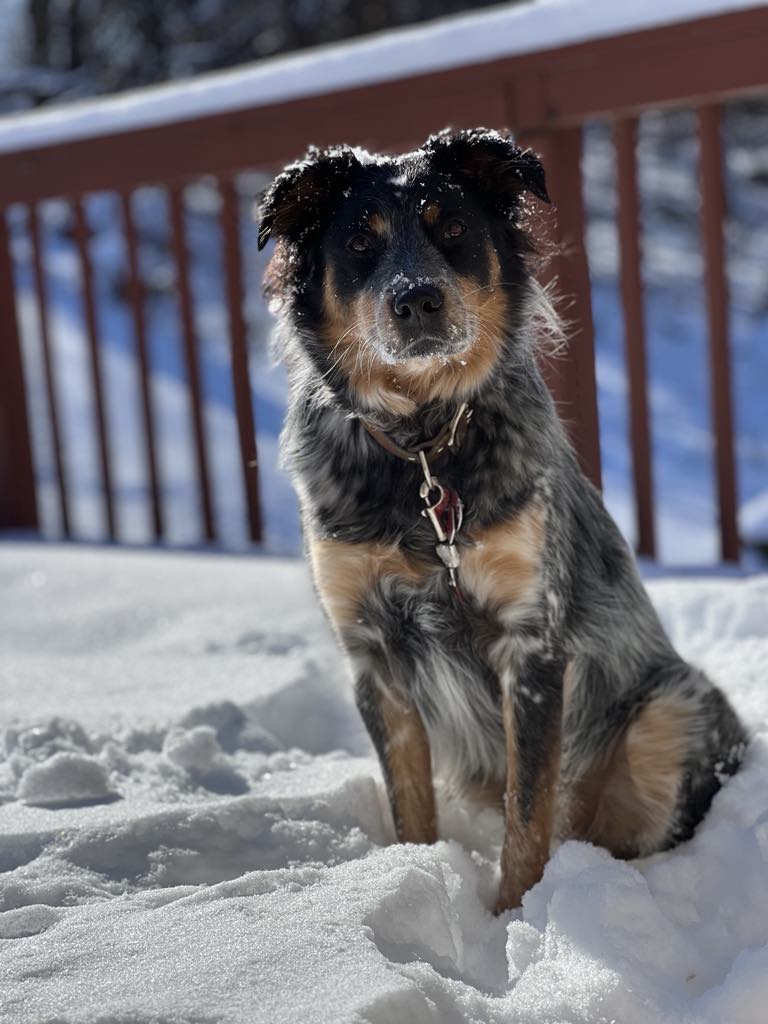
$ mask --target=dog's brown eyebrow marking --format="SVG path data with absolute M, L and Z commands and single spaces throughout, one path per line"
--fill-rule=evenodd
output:
M 377 235 L 383 238 L 387 238 L 391 236 L 392 231 L 392 227 L 389 219 L 379 212 L 376 212 L 369 215 L 367 222 L 368 229 Z
M 431 226 L 435 225 L 439 219 L 441 213 L 441 209 L 438 203 L 434 201 L 428 201 L 421 212 L 424 221 Z

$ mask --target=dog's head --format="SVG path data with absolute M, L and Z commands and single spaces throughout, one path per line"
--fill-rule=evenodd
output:
M 343 386 L 360 406 L 407 413 L 419 402 L 468 394 L 493 369 L 514 318 L 527 274 L 525 261 L 532 248 L 519 222 L 526 192 L 548 202 L 543 168 L 534 153 L 521 150 L 510 137 L 479 129 L 434 135 L 420 149 L 400 157 L 380 157 L 347 147 L 309 151 L 304 159 L 286 168 L 265 193 L 259 208 L 259 248 L 274 237 L 278 244 L 267 278 L 267 291 L 277 298 L 296 333 L 332 387 Z

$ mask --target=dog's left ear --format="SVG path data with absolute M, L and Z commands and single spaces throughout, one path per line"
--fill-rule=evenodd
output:
M 448 129 L 430 137 L 424 147 L 435 169 L 469 178 L 477 190 L 499 205 L 509 210 L 515 206 L 521 193 L 528 191 L 544 202 L 551 203 L 546 187 L 545 172 L 539 158 L 533 151 L 521 149 L 511 136 L 487 129 L 479 128 L 454 132 Z
M 353 150 L 345 145 L 322 150 L 312 146 L 302 159 L 286 167 L 265 191 L 256 208 L 256 217 L 259 223 L 258 248 L 263 249 L 271 237 L 285 238 L 290 241 L 299 241 L 321 226 L 358 161 Z

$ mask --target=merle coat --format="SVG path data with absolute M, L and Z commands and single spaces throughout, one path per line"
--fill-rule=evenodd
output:
M 582 837 L 627 858 L 660 850 L 690 836 L 724 777 L 737 769 L 745 745 L 745 731 L 721 691 L 674 651 L 643 588 L 630 552 L 596 491 L 579 468 L 538 367 L 538 349 L 559 332 L 549 298 L 532 277 L 533 244 L 525 225 L 531 197 L 548 202 L 544 173 L 538 159 L 502 134 L 481 130 L 435 135 L 421 149 L 398 158 L 376 157 L 347 147 L 311 152 L 277 178 L 260 204 L 260 246 L 277 239 L 266 286 L 278 314 L 277 348 L 289 367 L 290 397 L 282 447 L 300 497 L 305 543 L 318 594 L 351 666 L 357 703 L 382 763 L 398 835 L 402 841 L 432 842 L 439 833 L 432 777 L 504 809 L 506 825 L 498 910 L 517 905 L 526 889 L 540 878 L 553 838 Z M 418 459 L 398 457 L 437 436 L 464 402 L 472 411 L 457 444 L 435 456 L 428 470 L 463 502 L 464 522 L 456 537 L 457 587 L 436 552 L 436 539 L 420 493 L 425 474 Z

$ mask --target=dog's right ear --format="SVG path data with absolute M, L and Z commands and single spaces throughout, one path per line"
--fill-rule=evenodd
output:
M 256 215 L 259 224 L 258 237 L 258 250 L 263 249 L 271 237 L 286 239 L 293 242 L 301 241 L 321 228 L 352 172 L 359 163 L 354 151 L 348 145 L 326 149 L 310 148 L 304 158 L 286 167 L 266 190 L 257 206 Z
M 449 128 L 430 137 L 423 147 L 436 169 L 457 175 L 472 183 L 479 192 L 502 210 L 514 210 L 522 192 L 529 192 L 545 203 L 551 203 L 547 191 L 544 169 L 539 158 L 533 151 L 520 148 L 509 133 L 481 128 L 468 130 L 453 131 Z

